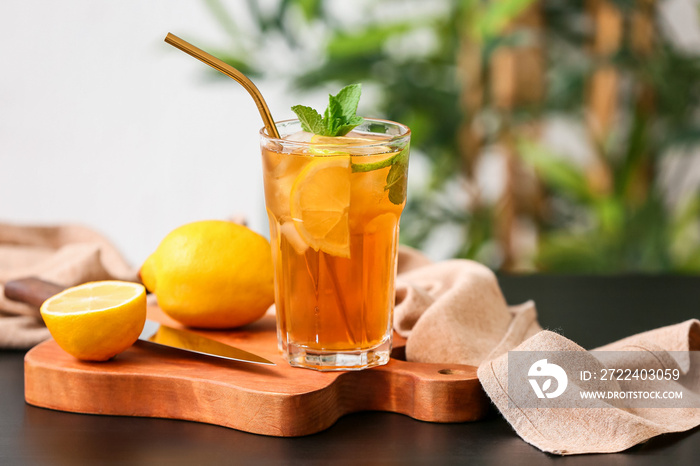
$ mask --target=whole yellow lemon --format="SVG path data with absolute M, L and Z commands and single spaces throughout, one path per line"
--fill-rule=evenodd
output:
M 260 318 L 274 301 L 273 276 L 273 266 L 269 242 L 262 236 L 241 225 L 227 221 L 209 220 L 190 223 L 177 228 L 165 237 L 152 255 L 147 258 L 140 270 L 140 277 L 147 289 L 155 294 L 162 310 L 174 319 L 187 326 L 205 328 L 230 328 L 242 326 Z

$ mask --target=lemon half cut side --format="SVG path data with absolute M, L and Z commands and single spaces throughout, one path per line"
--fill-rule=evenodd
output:
M 61 348 L 78 359 L 92 361 L 106 361 L 131 346 L 138 338 L 145 324 L 147 307 L 145 287 L 137 283 L 118 281 L 101 281 L 87 283 L 70 288 L 48 299 L 42 304 L 40 312 L 52 336 Z

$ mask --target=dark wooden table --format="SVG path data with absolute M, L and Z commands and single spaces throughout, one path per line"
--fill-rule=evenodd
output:
M 0 351 L 0 465 L 61 465 L 108 464 L 131 465 L 282 464 L 490 464 L 499 465 L 522 464 L 645 464 L 696 465 L 700 460 L 700 429 L 662 436 L 619 454 L 558 457 L 543 453 L 521 440 L 495 410 L 481 422 L 448 425 L 419 422 L 402 415 L 383 413 L 358 413 L 341 418 L 333 427 L 319 434 L 300 438 L 276 438 L 254 435 L 220 427 L 183 421 L 71 414 L 28 406 L 23 399 L 23 352 Z M 539 276 L 517 277 L 503 276 L 500 281 L 509 303 L 518 303 L 530 298 L 536 301 L 542 326 L 556 330 L 589 349 L 641 331 L 700 317 L 700 277 L 557 277 Z

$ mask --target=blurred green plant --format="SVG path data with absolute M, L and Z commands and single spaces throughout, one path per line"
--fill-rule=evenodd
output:
M 449 230 L 454 241 L 452 256 L 476 259 L 499 270 L 600 273 L 635 272 L 700 272 L 700 191 L 684 189 L 688 169 L 663 170 L 669 166 L 690 166 L 687 157 L 700 142 L 700 58 L 679 48 L 659 24 L 658 3 L 653 0 L 506 0 L 362 1 L 280 0 L 260 3 L 253 0 L 239 3 L 235 12 L 219 0 L 204 1 L 230 39 L 230 46 L 209 49 L 249 75 L 286 80 L 292 92 L 307 92 L 359 82 L 371 90 L 370 111 L 381 117 L 403 122 L 412 128 L 412 157 L 429 166 L 429 175 L 423 184 L 410 186 L 409 201 L 402 219 L 402 241 L 419 248 L 429 245 L 439 231 Z M 588 156 L 584 162 L 569 157 L 544 137 L 552 120 L 562 120 L 579 129 L 577 143 Z M 483 173 L 487 162 L 502 167 L 501 182 Z M 273 58 L 272 49 L 287 55 L 287 61 Z M 492 185 L 501 186 L 494 195 Z

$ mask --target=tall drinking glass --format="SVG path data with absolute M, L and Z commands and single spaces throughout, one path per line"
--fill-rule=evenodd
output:
M 352 370 L 385 364 L 390 357 L 399 221 L 405 203 L 410 133 L 409 127 L 389 121 L 365 119 L 364 123 L 344 137 L 323 137 L 304 132 L 298 119 L 276 123 L 281 138 L 270 137 L 264 129 L 260 131 L 266 204 L 270 228 L 272 253 L 275 271 L 275 293 L 278 345 L 291 365 L 320 370 Z

